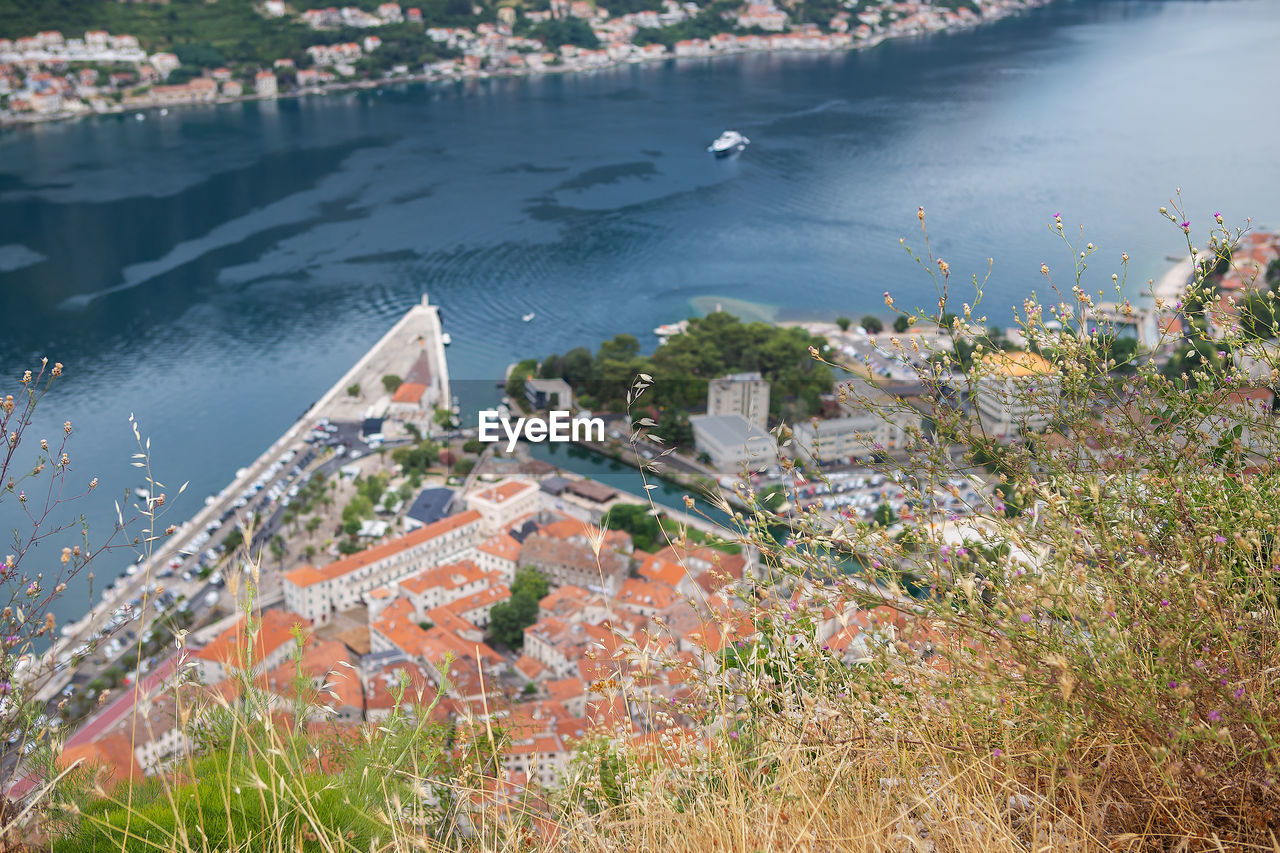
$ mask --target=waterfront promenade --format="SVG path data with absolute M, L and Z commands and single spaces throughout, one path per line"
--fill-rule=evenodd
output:
M 378 405 L 379 400 L 347 393 L 352 386 L 381 392 L 381 377 L 390 374 L 402 375 L 424 355 L 433 396 L 446 405 L 452 399 L 439 310 L 424 296 L 306 411 L 297 422 L 247 466 L 238 470 L 233 480 L 170 536 L 156 540 L 154 550 L 134 575 L 121 577 L 83 618 L 62 628 L 61 636 L 47 654 L 44 670 L 54 672 L 35 694 L 39 702 L 52 702 L 75 676 L 84 676 L 87 670 L 111 665 L 111 660 L 99 661 L 97 652 L 89 655 L 78 665 L 54 665 L 69 652 L 91 641 L 96 633 L 107 626 L 116 610 L 133 599 L 144 598 L 145 587 L 156 584 L 185 599 L 198 618 L 217 604 L 232 604 L 226 593 L 196 575 L 200 548 L 184 554 L 180 550 L 203 531 L 210 533 L 207 547 L 220 543 L 247 516 L 247 508 L 237 512 L 236 501 L 278 465 L 278 461 L 292 450 L 300 452 L 308 446 L 304 440 L 317 422 L 325 418 L 358 434 L 360 424 Z M 261 585 L 264 589 L 277 580 L 264 570 Z M 157 575 L 167 567 L 173 568 L 173 576 L 161 581 Z M 136 646 L 131 641 L 118 654 L 126 654 Z M 218 602 L 208 603 L 205 597 L 216 592 Z M 184 571 L 191 571 L 191 580 L 182 580 Z M 235 566 L 223 565 L 223 571 L 235 570 Z M 315 468 L 327 461 L 322 455 Z

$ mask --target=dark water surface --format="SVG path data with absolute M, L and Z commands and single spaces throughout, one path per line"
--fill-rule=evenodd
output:
M 881 293 L 892 289 L 901 305 L 931 302 L 933 286 L 903 254 L 898 237 L 917 243 L 915 207 L 927 206 L 936 249 L 963 279 L 997 259 L 983 307 L 1002 326 L 1030 289 L 1044 290 L 1040 262 L 1063 269 L 1071 259 L 1045 227 L 1056 211 L 1101 246 L 1094 284 L 1106 288 L 1122 250 L 1130 252 L 1135 283 L 1160 274 L 1182 237 L 1155 212 L 1180 185 L 1197 228 L 1220 209 L 1229 221 L 1280 225 L 1280 115 L 1273 96 L 1280 65 L 1280 3 L 1258 0 L 1212 2 L 1068 0 L 976 31 L 891 43 L 864 53 L 743 57 L 616 69 L 584 75 L 484 82 L 193 109 L 44 126 L 0 136 L 0 365 L 12 379 L 43 354 L 68 364 L 68 376 L 44 404 L 45 432 L 69 418 L 79 429 L 71 456 L 77 478 L 100 477 L 113 495 L 136 485 L 127 415 L 137 413 L 165 482 L 193 482 L 177 512 L 183 518 L 268 445 L 425 291 L 444 308 L 454 377 L 493 380 L 517 357 L 567 350 L 627 330 L 652 346 L 651 328 L 717 304 L 767 317 L 814 318 L 884 311 Z M 754 142 L 739 160 L 713 161 L 702 148 L 726 126 L 744 131 Z M 98 529 L 115 515 L 106 499 L 84 507 Z

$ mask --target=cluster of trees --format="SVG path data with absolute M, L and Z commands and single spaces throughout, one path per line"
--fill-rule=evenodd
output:
M 670 412 L 674 431 L 687 428 L 674 425 L 681 413 L 704 407 L 709 379 L 736 372 L 760 372 L 771 385 L 770 415 L 805 418 L 820 411 L 820 396 L 832 389 L 834 381 L 830 368 L 814 360 L 809 349 L 824 350 L 826 341 L 799 328 L 779 328 L 763 322 L 745 323 L 730 314 L 718 312 L 690 320 L 687 333 L 672 337 L 650 356 L 641 356 L 638 338 L 624 333 L 602 343 L 594 355 L 583 346 L 561 355 L 553 354 L 538 364 L 528 360 L 517 366 L 508 385 L 509 397 L 523 396 L 523 378 L 535 372 L 544 378 L 563 377 L 574 389 L 582 405 L 592 410 L 622 411 L 626 406 L 626 394 L 635 376 L 643 372 L 657 379 L 645 399 L 661 413 Z
M 511 649 L 522 648 L 525 628 L 535 623 L 538 618 L 539 602 L 549 593 L 549 584 L 536 568 L 526 567 L 517 571 L 511 587 L 511 597 L 508 601 L 495 604 L 490 611 L 490 635 L 497 642 Z
M 653 515 L 648 504 L 616 504 L 604 516 L 601 523 L 605 529 L 624 531 L 631 535 L 633 543 L 637 549 L 651 553 L 655 553 L 665 547 L 667 543 L 659 518 Z
M 868 314 L 862 317 L 859 324 L 866 332 L 873 335 L 878 334 L 884 330 L 884 324 L 877 316 Z M 852 325 L 852 320 L 848 317 L 842 316 L 837 318 L 836 323 L 842 331 L 847 331 Z
M 386 475 L 374 475 L 369 477 L 358 479 L 356 483 L 357 493 L 342 510 L 342 530 L 346 535 L 354 537 L 360 529 L 362 521 L 374 517 L 375 508 L 381 499 L 386 489 L 388 479 Z
M 439 447 L 432 441 L 423 441 L 413 446 L 395 448 L 391 454 L 392 461 L 401 466 L 405 475 L 422 477 L 439 456 Z
M 568 18 L 553 18 L 523 30 L 528 37 L 540 40 L 548 50 L 555 51 L 562 45 L 574 45 L 581 48 L 595 49 L 600 46 L 599 41 L 588 22 L 579 18 L 572 17 Z

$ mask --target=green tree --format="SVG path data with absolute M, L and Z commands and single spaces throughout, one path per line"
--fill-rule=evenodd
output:
M 571 17 L 547 20 L 529 29 L 529 35 L 543 42 L 551 51 L 562 45 L 574 45 L 578 47 L 592 49 L 599 47 L 599 41 L 588 22 L 579 18 Z
M 1268 264 L 1264 276 L 1265 281 L 1273 292 L 1280 289 L 1280 257 L 1272 259 Z
M 872 519 L 873 523 L 881 527 L 887 527 L 891 526 L 899 520 L 896 513 L 888 502 L 881 502 L 873 513 Z
M 602 519 L 602 526 L 607 529 L 624 531 L 631 535 L 634 544 L 637 549 L 653 553 L 667 545 L 659 519 L 655 517 L 647 504 L 633 504 L 619 503 L 612 507 Z
M 693 429 L 687 412 L 683 410 L 669 411 L 662 416 L 659 426 L 652 430 L 653 434 L 659 436 L 670 446 L 681 448 L 692 448 L 694 444 L 694 438 Z
M 549 593 L 549 584 L 538 570 L 532 567 L 525 567 L 518 571 L 512 583 L 510 600 L 493 605 L 490 614 L 490 634 L 495 641 L 511 649 L 522 647 L 525 628 L 535 623 L 538 617 L 539 601 Z
M 1269 340 L 1277 337 L 1273 328 L 1277 321 L 1274 293 L 1264 294 L 1255 292 L 1248 295 L 1240 311 L 1239 326 L 1247 335 L 1260 340 Z
M 878 334 L 884 330 L 884 326 L 881 320 L 874 315 L 866 315 L 861 318 L 860 325 L 870 334 Z
M 381 381 L 384 388 L 388 393 L 393 393 L 404 383 L 400 376 L 393 374 L 383 375 Z
M 541 601 L 550 591 L 549 583 L 543 575 L 536 567 L 527 566 L 518 570 L 512 582 L 511 588 L 513 595 L 520 594 L 527 594 L 537 601 Z
M 836 324 L 842 331 L 846 331 L 850 328 L 852 321 L 848 316 L 841 316 L 836 319 Z
M 909 318 L 905 315 L 900 315 L 894 319 L 893 326 L 895 332 L 902 333 L 906 332 L 910 325 Z
M 518 363 L 510 372 L 505 387 L 506 394 L 513 402 L 522 402 L 525 398 L 525 381 L 537 374 L 538 366 L 537 359 L 527 359 Z
M 361 393 L 361 387 L 359 383 L 354 383 L 347 387 L 346 392 L 350 397 L 359 397 Z

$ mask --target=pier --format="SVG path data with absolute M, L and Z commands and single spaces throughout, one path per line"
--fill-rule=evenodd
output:
M 144 588 L 151 583 L 185 598 L 197 621 L 225 597 L 219 586 L 196 576 L 201 551 L 216 546 L 249 515 L 250 509 L 262 508 L 264 521 L 279 515 L 279 502 L 258 501 L 237 510 L 235 502 L 265 476 L 297 482 L 336 459 L 323 453 L 296 476 L 285 473 L 291 450 L 299 455 L 310 449 L 305 440 L 317 422 L 327 419 L 352 437 L 354 452 L 345 459 L 357 458 L 363 452 L 356 448 L 361 424 L 368 416 L 386 412 L 392 395 L 385 393 L 380 379 L 387 374 L 405 375 L 416 365 L 424 387 L 421 419 L 426 433 L 432 422 L 432 405 L 450 406 L 452 398 L 439 309 L 425 297 L 414 306 L 311 406 L 293 425 L 250 464 L 236 472 L 236 477 L 169 537 L 156 541 L 154 551 L 133 576 L 122 575 L 84 617 L 63 627 L 62 635 L 52 646 L 40 671 L 53 673 L 34 695 L 37 700 L 46 703 L 55 699 L 75 676 L 80 681 L 112 663 L 110 658 L 97 667 L 98 649 L 79 662 L 57 667 L 58 658 L 85 644 L 90 644 L 96 632 L 108 626 L 114 612 L 131 600 L 142 598 L 148 607 L 153 596 L 144 596 Z M 261 575 L 260 602 L 267 602 L 278 595 L 279 578 L 264 568 Z M 145 607 L 128 622 L 140 631 L 147 620 Z M 184 547 L 206 530 L 209 534 L 207 542 L 195 550 Z M 218 566 L 223 573 L 240 570 L 222 557 Z M 268 540 L 269 535 L 255 535 L 250 551 Z M 173 568 L 173 576 L 162 579 L 157 576 L 167 567 Z M 138 645 L 130 641 L 118 654 L 126 654 Z M 363 393 L 353 396 L 347 389 L 359 384 Z M 206 602 L 206 597 L 216 592 L 219 602 Z M 188 570 L 193 579 L 182 580 Z M 177 499 L 171 494 L 165 503 Z

